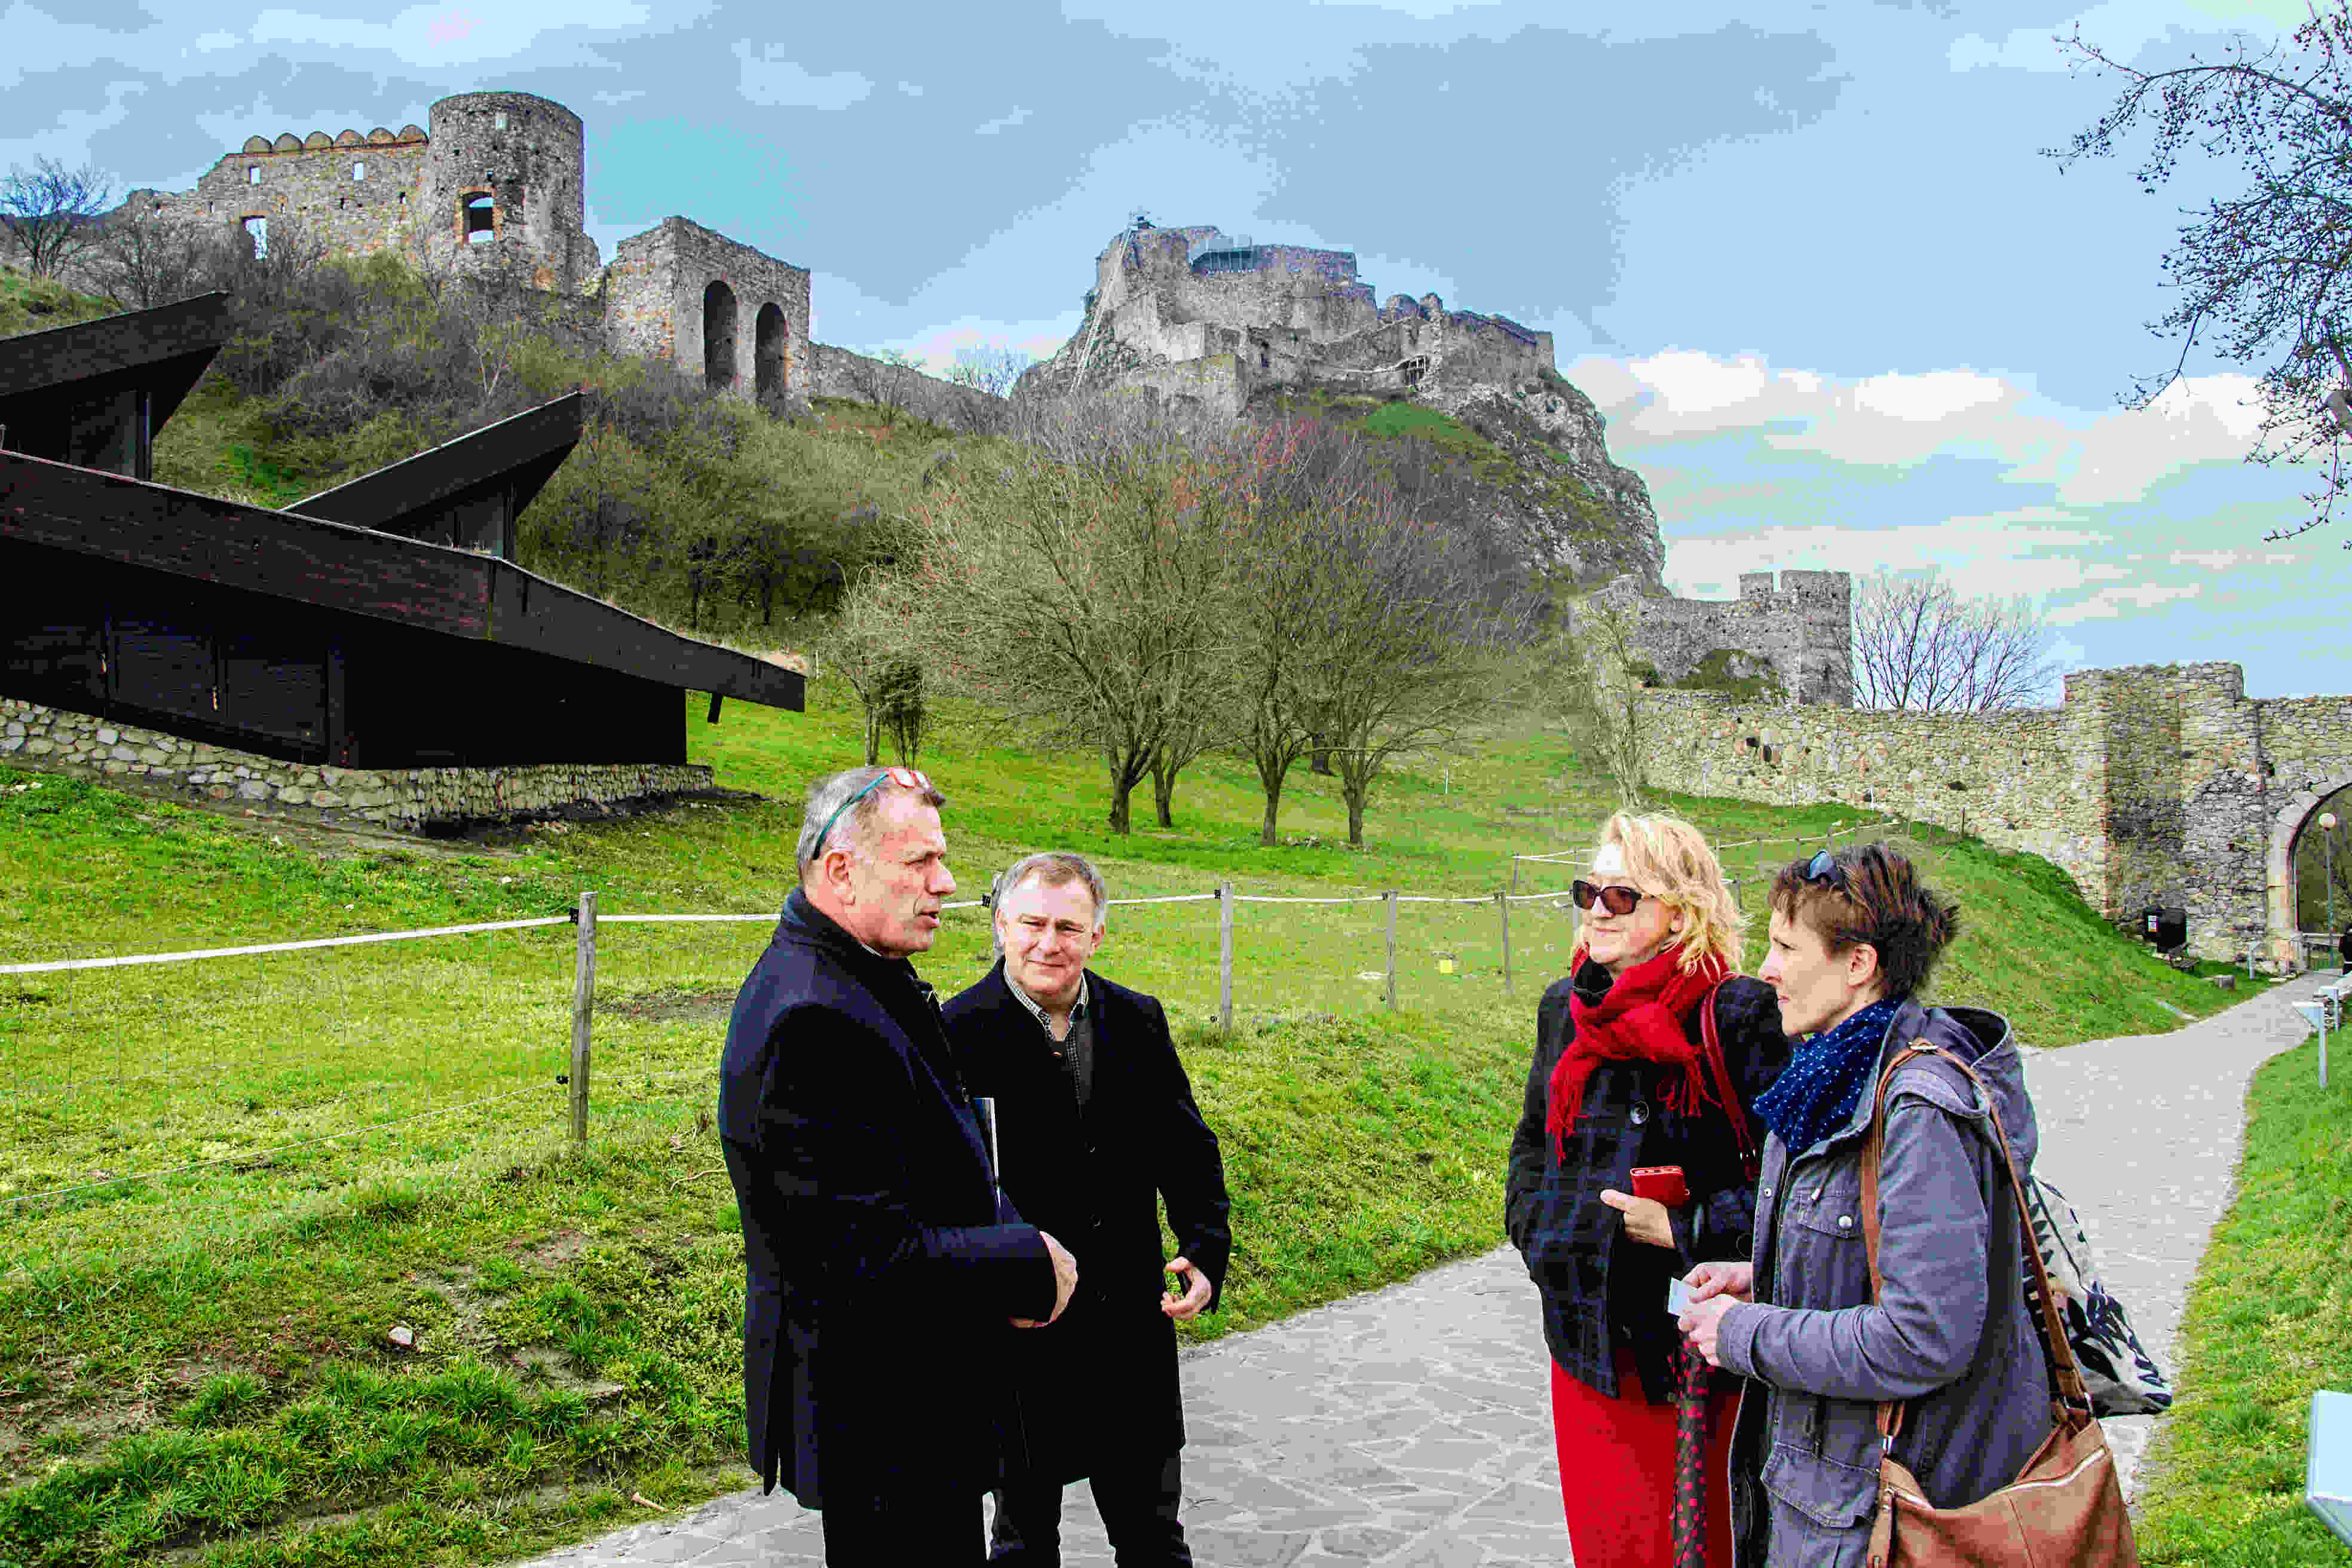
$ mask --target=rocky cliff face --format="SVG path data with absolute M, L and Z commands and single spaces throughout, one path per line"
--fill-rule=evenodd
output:
M 1651 592 L 1663 592 L 1664 545 L 1651 501 L 1641 476 L 1610 460 L 1605 442 L 1605 421 L 1589 397 L 1555 374 L 1506 387 L 1475 381 L 1426 384 L 1416 389 L 1415 402 L 1450 415 L 1470 431 L 1491 443 L 1513 472 L 1487 464 L 1485 488 L 1491 492 L 1498 519 L 1518 535 L 1530 558 L 1591 589 L 1625 574 Z
M 1527 566 L 1592 589 L 1625 574 L 1646 593 L 1662 594 L 1664 549 L 1652 504 L 1640 476 L 1609 460 L 1603 420 L 1591 399 L 1556 373 L 1549 336 L 1494 317 L 1447 310 L 1434 295 L 1376 308 L 1352 278 L 1353 258 L 1331 252 L 1347 279 L 1275 272 L 1196 277 L 1186 263 L 1187 246 L 1159 242 L 1186 230 L 1121 237 L 1097 260 L 1097 281 L 1077 331 L 1053 356 L 1028 369 L 1013 391 L 1015 400 L 1061 397 L 1076 389 L 1130 388 L 1231 417 L 1267 417 L 1306 401 L 1341 419 L 1362 419 L 1401 401 L 1450 416 L 1455 426 L 1433 432 Z M 1381 426 L 1409 429 L 1412 421 L 1384 417 Z

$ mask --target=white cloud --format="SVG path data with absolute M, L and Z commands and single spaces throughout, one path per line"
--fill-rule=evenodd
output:
M 1911 375 L 1890 374 L 1866 378 L 1853 385 L 1854 404 L 1864 411 L 1912 423 L 1934 423 L 1970 409 L 2000 404 L 2011 395 L 2000 381 L 1966 370 Z M 1818 394 L 1820 382 L 1814 377 L 1809 391 Z
M 2048 618 L 2055 626 L 2072 626 L 2093 620 L 2120 618 L 2134 612 L 2148 610 L 2166 604 L 2200 597 L 2206 584 L 2202 581 L 2162 582 L 2142 580 L 2105 586 L 2084 600 L 2052 609 Z
M 975 128 L 972 134 L 982 136 L 995 134 L 1003 130 L 1017 126 L 1026 121 L 1031 116 L 1031 111 L 1024 106 L 1017 106 L 1006 114 L 985 122 Z
M 2008 600 L 2021 595 L 2042 601 L 2126 575 L 2124 568 L 2098 558 L 2115 545 L 2114 538 L 2070 512 L 2045 507 L 2029 507 L 2003 512 L 1879 529 L 1853 529 L 1826 524 L 1775 525 L 1729 535 L 1669 540 L 1664 576 L 1671 590 L 1685 596 L 1728 596 L 1716 584 L 1735 584 L 1741 572 L 1786 569 L 1847 571 L 1859 578 L 1882 571 L 1908 575 L 1937 568 L 1963 597 Z
M 2296 553 L 2287 552 L 2222 549 L 2205 551 L 2173 551 L 2167 558 L 2168 563 L 2175 566 L 2190 565 L 2218 571 L 2246 565 L 2273 565 L 2291 564 L 2301 559 Z
M 2129 65 L 2152 45 L 2168 45 L 2176 32 L 2206 33 L 2243 31 L 2260 39 L 2286 35 L 2308 18 L 2302 0 L 2173 0 L 2169 5 L 2141 0 L 2107 0 L 2075 14 L 2059 16 L 2044 25 L 2011 29 L 1996 40 L 1971 31 L 1954 39 L 1948 48 L 1948 67 L 1956 73 L 1989 68 L 2041 72 L 2064 71 L 2077 56 L 2059 44 L 2079 29 L 2080 36 L 2112 58 Z
M 766 46 L 758 57 L 752 55 L 749 39 L 738 39 L 732 49 L 740 65 L 739 89 L 745 100 L 763 106 L 803 107 L 835 112 L 866 98 L 874 86 L 871 79 L 856 71 L 845 70 L 819 75 L 809 71 L 796 61 L 775 57 L 773 45 Z
M 1775 449 L 1812 451 L 1843 463 L 1904 467 L 1939 454 L 2006 462 L 2011 483 L 2052 485 L 2063 505 L 2087 506 L 2141 500 L 2160 480 L 2200 463 L 2241 463 L 2256 440 L 2262 416 L 2253 379 L 2237 373 L 2180 379 L 2144 411 L 2066 409 L 2038 395 L 2032 377 L 1960 368 L 1842 378 L 1810 370 L 1772 368 L 1757 355 L 1719 356 L 1671 348 L 1631 362 L 1588 356 L 1570 365 L 1568 374 L 1610 417 L 1612 451 L 1638 465 L 1643 447 L 1727 431 L 1754 430 Z
M 383 51 L 414 66 L 472 64 L 513 58 L 533 49 L 545 35 L 580 28 L 608 28 L 635 26 L 653 18 L 650 7 L 635 0 L 570 0 L 562 6 L 474 7 L 445 3 L 410 5 L 382 20 L 320 15 L 278 8 L 257 11 L 247 31 L 247 42 L 259 47 L 310 46 L 323 51 Z

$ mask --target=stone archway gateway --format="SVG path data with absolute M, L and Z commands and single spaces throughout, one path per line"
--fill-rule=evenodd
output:
M 789 327 L 782 309 L 772 300 L 763 304 L 755 317 L 755 396 L 763 404 L 785 389 Z
M 734 290 L 723 280 L 714 280 L 705 287 L 703 307 L 704 376 L 709 387 L 731 390 L 737 380 L 738 304 Z
M 2274 957 L 2293 955 L 2297 963 L 2301 961 L 2294 861 L 2294 850 L 2303 834 L 2330 798 L 2352 786 L 2352 771 L 2316 782 L 2290 797 L 2273 818 L 2265 857 L 2266 922 Z

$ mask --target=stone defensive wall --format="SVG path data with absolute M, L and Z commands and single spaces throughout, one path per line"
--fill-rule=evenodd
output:
M 675 215 L 656 227 L 620 242 L 601 287 L 606 343 L 615 353 L 672 358 L 680 371 L 751 401 L 767 402 L 793 388 L 809 394 L 817 372 L 807 333 L 811 301 L 810 273 Z
M 893 364 L 834 346 L 818 343 L 810 345 L 811 379 L 803 389 L 809 396 L 839 398 L 876 405 L 896 407 L 932 424 L 961 431 L 984 431 L 997 428 L 1008 409 L 1005 401 L 979 390 L 943 380 L 910 367 Z
M 137 189 L 127 194 L 121 210 L 242 228 L 251 217 L 300 226 L 339 251 L 360 254 L 412 247 L 428 138 L 425 131 L 412 124 L 396 132 L 379 127 L 363 135 L 355 130 L 247 138 L 241 151 L 225 155 L 186 193 Z
M 244 802 L 321 821 L 362 821 L 411 832 L 467 823 L 517 821 L 574 814 L 583 804 L 609 806 L 642 805 L 712 790 L 712 770 L 703 764 L 547 764 L 509 767 L 365 770 L 295 763 L 14 699 L 0 698 L 0 759 L 62 774 L 89 778 L 139 778 L 192 801 Z
M 1776 576 L 1772 572 L 1742 574 L 1737 600 L 1713 601 L 1644 595 L 1630 576 L 1612 581 L 1595 596 L 1601 604 L 1623 609 L 1631 616 L 1633 646 L 1652 664 L 1665 686 L 1687 686 L 1769 672 L 1758 696 L 1845 708 L 1852 703 L 1851 574 L 1840 572 L 1787 570 Z
M 2352 697 L 2247 700 L 2239 666 L 2217 663 L 2084 671 L 2067 677 L 2060 708 L 1990 714 L 1934 715 L 1750 702 L 1715 693 L 1652 689 L 1642 696 L 1648 781 L 1659 788 L 1790 805 L 1836 802 L 1972 833 L 1995 846 L 2038 854 L 2064 869 L 2094 908 L 2111 920 L 2134 920 L 2147 905 L 2185 908 L 2192 953 L 2226 961 L 2252 952 L 2284 969 L 2299 965 L 2292 884 L 2293 847 L 2323 797 L 2352 782 Z

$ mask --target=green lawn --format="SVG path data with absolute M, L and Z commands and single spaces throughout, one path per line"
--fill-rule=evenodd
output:
M 0 981 L 0 1563 L 406 1563 L 509 1556 L 612 1525 L 740 1483 L 740 1235 L 708 1115 L 727 1004 L 766 935 L 753 923 L 602 929 L 592 1143 L 575 1155 L 562 1137 L 572 956 L 570 927 Z M 1167 998 L 1202 1101 L 1227 1152 L 1240 1249 L 1221 1321 L 1185 1329 L 1196 1340 L 1269 1320 L 1496 1243 L 1501 1157 L 1517 1109 L 1537 994 L 1564 964 L 1571 924 L 1542 904 L 1513 906 L 1514 993 L 1504 994 L 1494 905 L 1402 905 L 1397 1013 L 1380 1007 L 1384 942 L 1380 905 L 1244 904 L 1237 916 L 1234 1033 L 1217 1032 L 1215 906 L 1191 902 L 1115 910 L 1098 968 Z M 391 846 L 219 817 L 68 780 L 0 768 L 0 962 L 152 952 L 560 913 L 587 887 L 604 911 L 773 911 L 789 877 L 800 792 L 812 773 L 855 761 L 856 717 L 821 679 L 805 716 L 731 704 L 716 728 L 689 702 L 691 750 L 727 785 L 772 799 L 523 833 L 498 845 Z M 1257 846 L 1258 798 L 1244 767 L 1212 758 L 1184 777 L 1172 829 L 1108 836 L 1099 765 L 1025 747 L 982 716 L 948 708 L 920 762 L 950 794 L 949 832 L 967 895 L 1018 853 L 1055 844 L 1099 857 L 1118 898 L 1210 890 L 1325 898 L 1386 889 L 1475 898 L 1509 885 L 1512 853 L 1583 845 L 1609 798 L 1564 739 L 1511 720 L 1468 755 L 1414 757 L 1375 795 L 1365 850 L 1349 850 L 1333 782 L 1301 773 L 1286 800 L 1281 848 Z M 2157 963 L 2096 920 L 2047 865 L 1927 830 L 1920 837 L 1968 921 L 1942 990 L 2010 1012 L 2034 1044 L 2164 1030 L 2226 998 Z M 1814 847 L 1842 812 L 1671 800 L 1722 842 L 1780 834 Z M 924 971 L 946 990 L 979 977 L 987 946 L 978 910 L 952 916 Z M 1572 871 L 1527 866 L 1522 889 L 1562 887 Z M 1752 904 L 1760 851 L 1731 856 Z
M 2303 1502 L 2307 1417 L 2315 1389 L 2352 1390 L 2352 1065 L 2341 1037 L 2332 1039 L 2331 1089 L 2318 1088 L 2316 1037 L 2259 1068 L 2250 1093 L 2251 1113 L 2236 1200 L 2215 1235 L 2192 1289 L 2181 1332 L 2181 1397 L 2160 1428 L 2161 1467 L 2146 1497 L 2139 1540 L 2145 1563 L 2208 1568 L 2296 1568 L 2352 1560 Z

